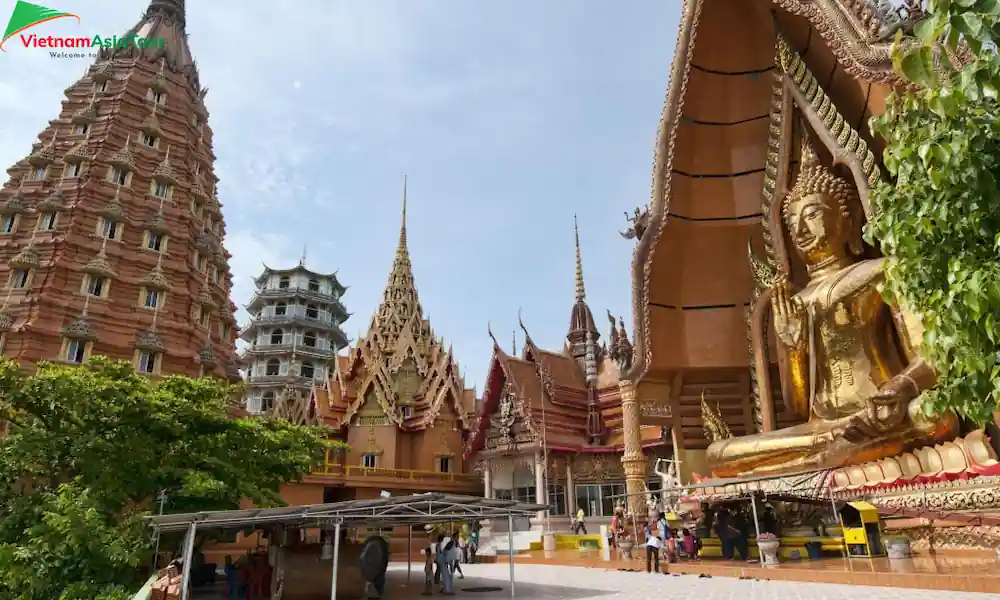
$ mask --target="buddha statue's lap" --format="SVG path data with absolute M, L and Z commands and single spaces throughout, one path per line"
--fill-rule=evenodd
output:
M 883 302 L 877 287 L 882 277 L 883 259 L 861 260 L 860 225 L 852 213 L 853 187 L 820 164 L 807 142 L 803 146 L 800 174 L 783 207 L 783 220 L 793 245 L 806 265 L 809 279 L 803 289 L 793 292 L 786 278 L 778 280 L 770 290 L 775 335 L 785 349 L 792 397 L 784 402 L 796 413 L 809 418 L 806 423 L 779 430 L 713 442 L 706 455 L 713 474 L 720 477 L 788 473 L 843 466 L 887 457 L 953 436 L 957 421 L 951 415 L 935 418 L 925 417 L 920 409 L 918 396 L 935 382 L 934 371 L 919 358 L 908 363 L 897 338 L 908 334 L 904 331 L 894 332 L 890 308 Z

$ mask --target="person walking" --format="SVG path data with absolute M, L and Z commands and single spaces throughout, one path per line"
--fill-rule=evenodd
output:
M 422 594 L 426 596 L 432 595 L 433 591 L 433 586 L 435 582 L 434 573 L 434 558 L 431 547 L 428 547 L 424 549 L 425 556 L 424 575 L 424 590 Z
M 659 552 L 662 547 L 662 540 L 659 535 L 658 530 L 648 524 L 646 527 L 646 568 L 647 572 L 660 572 Z M 655 565 L 655 571 L 652 569 Z
M 576 513 L 576 521 L 574 527 L 574 532 L 576 535 L 580 535 L 582 530 L 582 535 L 588 535 L 588 532 L 585 523 L 584 519 L 585 515 L 584 511 L 581 506 Z
M 449 537 L 444 535 L 439 535 L 435 556 L 436 565 L 442 587 L 442 593 L 449 596 L 454 595 L 453 588 L 453 574 L 450 562 L 452 555 L 452 551 L 455 545 L 453 540 Z

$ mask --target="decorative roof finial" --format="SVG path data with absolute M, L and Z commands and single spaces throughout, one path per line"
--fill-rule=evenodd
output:
M 496 349 L 500 348 L 498 343 L 491 329 L 491 324 L 488 322 L 487 328 L 488 334 L 491 339 L 493 342 Z
M 577 302 L 584 302 L 586 298 L 583 273 L 581 252 L 579 232 L 576 215 L 574 215 L 575 247 L 575 254 L 576 266 L 575 275 L 575 297 Z
M 399 240 L 399 249 L 405 250 L 407 246 L 406 228 L 407 206 L 407 176 L 404 174 L 402 201 L 401 222 Z
M 304 267 L 306 263 L 307 255 L 307 245 L 304 244 L 301 256 L 299 263 L 299 266 Z
M 512 355 L 516 356 L 517 354 L 516 330 L 512 330 Z

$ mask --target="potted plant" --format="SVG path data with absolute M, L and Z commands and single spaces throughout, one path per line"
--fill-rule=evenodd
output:
M 780 545 L 780 540 L 776 534 L 768 532 L 760 534 L 757 538 L 757 543 L 761 558 L 761 563 L 765 565 L 775 565 L 779 563 L 778 553 L 778 549 Z

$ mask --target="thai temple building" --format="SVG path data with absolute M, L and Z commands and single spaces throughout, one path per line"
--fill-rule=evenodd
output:
M 887 305 L 878 291 L 885 257 L 861 238 L 862 225 L 872 215 L 868 192 L 885 175 L 880 163 L 883 142 L 869 130 L 870 117 L 882 114 L 888 92 L 905 84 L 892 69 L 891 47 L 896 33 L 911 37 L 919 11 L 880 1 L 848 2 L 686 0 L 657 142 L 650 205 L 637 209 L 628 235 L 637 239 L 632 266 L 634 349 L 619 368 L 624 453 L 621 457 L 630 498 L 641 499 L 650 457 L 643 425 L 665 423 L 678 461 L 680 481 L 692 503 L 784 497 L 819 503 L 864 501 L 882 516 L 895 515 L 883 527 L 910 540 L 914 549 L 995 549 L 1000 541 L 998 458 L 994 423 L 983 429 L 959 423 L 953 414 L 925 416 L 918 395 L 936 385 L 935 371 L 920 357 L 921 321 L 904 306 Z M 817 536 L 813 525 L 777 506 L 777 518 L 788 531 L 798 528 Z M 636 513 L 645 513 L 645 502 L 632 501 Z M 783 551 L 805 552 L 782 540 Z
M 603 343 L 586 297 L 579 233 L 576 229 L 575 297 L 571 308 L 565 347 L 555 352 L 537 347 L 522 320 L 525 341 L 520 353 L 507 354 L 494 337 L 494 347 L 479 412 L 464 452 L 484 475 L 486 497 L 549 504 L 549 528 L 566 531 L 570 522 L 568 517 L 581 507 L 589 517 L 605 517 L 592 522 L 605 522 L 625 499 L 625 476 L 621 461 L 625 438 L 620 387 L 620 365 L 633 352 L 623 323 L 608 312 L 609 339 Z M 648 423 L 640 426 L 641 446 L 651 459 L 643 481 L 649 490 L 659 490 L 661 480 L 652 470 L 656 457 L 669 457 L 669 437 L 664 438 L 660 424 Z M 533 527 L 536 531 L 546 525 L 541 515 Z
M 0 310 L 0 343 L 4 355 L 29 366 L 41 360 L 82 363 L 94 354 L 132 361 L 141 373 L 239 378 L 234 344 L 237 334 L 227 253 L 222 243 L 225 229 L 213 166 L 212 138 L 205 96 L 187 39 L 183 1 L 153 0 L 139 21 L 125 34 L 166 40 L 162 47 L 105 48 L 80 79 L 67 86 L 61 108 L 23 159 L 8 169 L 10 178 L 0 192 L 0 260 L 7 272 Z
M 242 356 L 247 372 L 246 408 L 250 414 L 274 414 L 298 423 L 315 423 L 317 416 L 308 401 L 315 386 L 322 386 L 330 375 L 334 357 L 340 349 L 347 345 L 347 338 L 340 326 L 350 317 L 340 299 L 347 289 L 339 282 L 335 273 L 321 274 L 307 269 L 304 259 L 292 269 L 272 269 L 266 266 L 262 274 L 255 279 L 256 291 L 246 307 L 251 319 L 241 332 L 241 338 L 248 344 Z
M 483 482 L 463 455 L 464 444 L 471 430 L 475 405 L 475 390 L 466 387 L 458 363 L 448 345 L 434 331 L 419 301 L 407 241 L 406 218 L 406 185 L 404 181 L 402 217 L 398 243 L 382 301 L 371 320 L 368 331 L 333 360 L 331 373 L 315 386 L 309 398 L 309 410 L 314 411 L 318 422 L 328 425 L 351 448 L 347 452 L 330 453 L 323 468 L 301 484 L 287 487 L 283 495 L 292 504 L 378 497 L 382 490 L 397 495 L 434 491 L 481 495 Z

